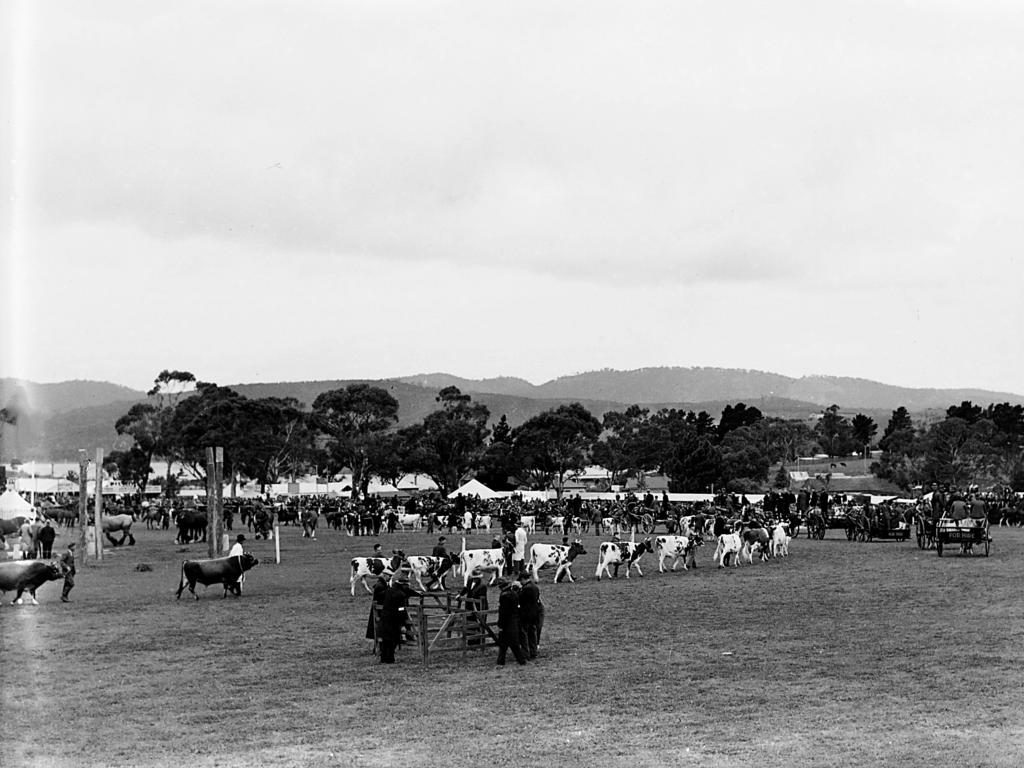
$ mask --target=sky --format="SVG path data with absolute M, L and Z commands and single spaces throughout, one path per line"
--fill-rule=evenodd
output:
M 706 366 L 862 377 L 907 387 L 975 387 L 1024 393 L 1022 244 L 1024 235 L 1024 6 L 1009 1 L 849 2 L 387 2 L 197 2 L 8 0 L 0 5 L 0 115 L 0 234 L 0 374 L 39 382 L 98 378 L 145 390 L 162 369 L 182 369 L 216 383 L 389 377 L 439 371 L 467 377 L 518 376 L 537 383 L 579 371 L 664 366 Z

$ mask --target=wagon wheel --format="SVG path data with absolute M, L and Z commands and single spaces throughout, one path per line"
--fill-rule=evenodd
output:
M 943 545 L 941 541 L 937 541 L 936 544 L 936 550 L 939 557 L 943 556 L 942 555 L 943 549 Z
M 641 519 L 640 524 L 642 531 L 646 534 L 651 534 L 654 530 L 654 518 L 649 514 L 644 514 Z
M 853 541 L 855 537 L 856 533 L 854 528 L 848 526 L 846 530 L 847 538 L 849 541 Z

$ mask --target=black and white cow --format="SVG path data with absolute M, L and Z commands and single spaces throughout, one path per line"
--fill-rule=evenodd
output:
M 505 566 L 504 554 L 501 548 L 486 549 L 464 549 L 459 555 L 459 566 L 464 578 L 464 586 L 468 585 L 471 575 L 475 569 L 492 572 L 492 578 L 489 584 L 494 584 L 497 579 L 501 577 Z
M 768 530 L 764 528 L 752 528 L 743 531 L 741 537 L 743 542 L 741 552 L 741 558 L 746 560 L 749 564 L 753 564 L 753 555 L 755 551 L 759 552 L 760 560 L 764 561 L 770 558 L 770 538 Z
M 719 568 L 724 567 L 731 554 L 733 559 L 732 565 L 737 567 L 743 542 L 740 533 L 725 533 L 718 536 L 718 543 L 713 558 L 713 562 L 717 562 Z
M 667 558 L 671 557 L 673 561 L 671 570 L 675 572 L 678 559 L 682 556 L 684 570 L 688 570 L 687 560 L 691 559 L 695 568 L 695 548 L 703 545 L 703 538 L 699 533 L 692 536 L 685 535 L 673 536 L 659 536 L 655 541 L 655 552 L 659 561 L 659 572 L 664 572 L 664 565 Z
M 55 562 L 32 560 L 20 560 L 0 564 L 0 592 L 15 591 L 15 596 L 11 604 L 23 605 L 23 593 L 28 590 L 32 605 L 38 605 L 36 597 L 36 590 L 44 583 L 64 578 L 64 570 L 60 564 Z
M 626 565 L 626 577 L 629 578 L 631 569 L 635 567 L 642 578 L 643 574 L 639 566 L 639 559 L 647 552 L 653 552 L 653 547 L 649 536 L 640 542 L 604 542 L 600 545 L 599 560 L 595 575 L 599 581 L 603 572 L 611 578 L 612 574 L 609 569 L 611 566 Z
M 531 546 L 528 568 L 532 570 L 533 580 L 537 580 L 539 571 L 544 568 L 555 567 L 555 582 L 564 573 L 572 583 L 571 565 L 577 557 L 586 553 L 581 541 L 577 539 L 567 546 L 563 545 L 535 544 Z
M 450 569 L 459 566 L 459 555 L 452 553 L 446 557 L 430 556 L 407 556 L 406 561 L 410 570 L 410 578 L 415 580 L 421 591 L 428 591 L 428 587 L 424 586 L 422 579 L 427 576 L 432 582 L 437 581 L 440 585 L 440 590 L 446 590 L 444 579 Z
M 356 557 L 352 559 L 350 580 L 351 596 L 355 595 L 355 583 L 361 580 L 366 591 L 372 593 L 372 589 L 367 583 L 368 578 L 382 575 L 389 580 L 406 559 L 404 553 L 400 550 L 393 550 L 393 556 L 389 558 L 363 557 Z
M 178 600 L 186 585 L 197 601 L 199 598 L 194 589 L 197 583 L 207 586 L 214 584 L 222 584 L 224 589 L 223 598 L 230 591 L 238 597 L 241 593 L 240 577 L 259 562 L 257 558 L 249 552 L 242 555 L 202 560 L 186 560 L 182 562 L 180 583 L 176 593 Z

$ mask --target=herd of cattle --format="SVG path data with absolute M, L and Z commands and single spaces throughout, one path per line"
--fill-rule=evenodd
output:
M 756 556 L 760 560 L 788 557 L 790 537 L 790 523 L 779 522 L 767 527 L 756 524 L 752 527 L 741 522 L 715 534 L 716 518 L 696 516 L 688 520 L 679 535 L 649 536 L 637 541 L 606 541 L 599 545 L 596 579 L 618 576 L 619 567 L 624 567 L 627 579 L 634 568 L 642 578 L 641 560 L 647 552 L 657 557 L 659 572 L 665 572 L 667 560 L 671 559 L 671 570 L 675 571 L 680 559 L 684 570 L 696 566 L 696 550 L 711 536 L 716 543 L 713 561 L 718 567 L 737 566 L 742 561 L 752 564 Z M 402 550 L 393 550 L 392 557 L 356 557 L 351 560 L 350 591 L 354 597 L 358 582 L 370 593 L 369 579 L 383 576 L 387 580 L 403 569 L 422 590 L 434 583 L 445 590 L 444 580 L 448 572 L 458 573 L 466 586 L 472 577 L 489 576 L 491 585 L 513 566 L 508 549 L 499 547 L 466 550 L 464 538 L 462 551 L 444 556 L 407 556 Z M 536 543 L 530 547 L 528 559 L 522 565 L 536 580 L 543 569 L 554 569 L 554 581 L 573 581 L 572 567 L 579 556 L 587 554 L 582 541 L 577 539 L 567 545 Z

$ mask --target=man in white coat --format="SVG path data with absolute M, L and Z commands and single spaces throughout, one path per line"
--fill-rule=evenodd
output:
M 525 558 L 527 543 L 527 533 L 524 526 L 520 523 L 515 532 L 515 546 L 513 556 L 513 570 L 516 576 L 525 572 Z

